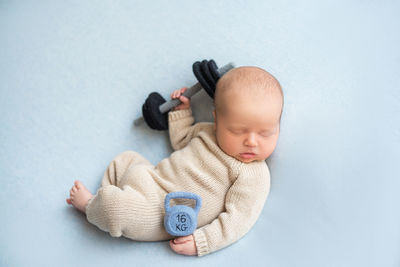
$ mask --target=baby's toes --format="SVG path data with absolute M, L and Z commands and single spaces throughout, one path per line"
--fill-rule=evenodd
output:
M 78 180 L 77 179 L 74 183 L 75 187 L 79 190 L 85 186 L 82 184 L 83 183 Z

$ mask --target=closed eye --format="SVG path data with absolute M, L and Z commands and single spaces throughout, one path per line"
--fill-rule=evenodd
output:
M 230 132 L 236 135 L 239 135 L 245 133 L 243 131 L 239 130 L 230 130 Z
M 269 137 L 273 135 L 274 133 L 275 132 L 267 131 L 263 131 L 259 133 L 262 137 Z
M 243 129 L 230 128 L 232 129 L 229 129 L 230 132 L 236 135 L 240 135 L 245 133 L 247 131 Z

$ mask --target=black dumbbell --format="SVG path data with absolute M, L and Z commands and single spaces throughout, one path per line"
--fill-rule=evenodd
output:
M 211 98 L 213 98 L 217 82 L 220 77 L 230 70 L 234 68 L 234 64 L 230 63 L 219 69 L 218 68 L 214 60 L 203 60 L 202 62 L 196 61 L 192 66 L 194 74 L 198 81 L 199 82 L 187 89 L 183 95 L 189 98 L 191 97 L 203 88 Z M 152 92 L 147 98 L 142 107 L 143 118 L 136 119 L 134 123 L 136 125 L 140 124 L 143 120 L 147 123 L 150 128 L 158 130 L 164 130 L 168 129 L 168 111 L 181 103 L 178 99 L 171 100 L 167 102 L 158 92 Z

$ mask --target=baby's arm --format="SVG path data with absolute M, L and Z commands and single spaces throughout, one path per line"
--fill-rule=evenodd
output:
M 193 137 L 198 133 L 201 128 L 201 124 L 197 124 L 193 125 L 194 120 L 190 106 L 190 100 L 181 94 L 185 93 L 186 88 L 182 88 L 173 92 L 171 95 L 171 99 L 179 99 L 182 103 L 169 112 L 169 131 L 170 139 L 172 147 L 176 150 L 180 149 L 186 146 Z
M 261 212 L 268 194 L 270 185 L 269 180 L 269 171 L 257 171 L 244 174 L 243 170 L 226 195 L 225 206 L 225 211 L 219 214 L 217 218 L 209 224 L 197 229 L 193 234 L 195 241 L 198 255 L 202 256 L 225 247 L 242 238 L 251 228 L 255 223 Z

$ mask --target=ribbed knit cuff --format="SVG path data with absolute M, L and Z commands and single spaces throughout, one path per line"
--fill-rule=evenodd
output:
M 207 239 L 203 231 L 199 229 L 193 233 L 193 234 L 197 250 L 198 256 L 203 256 L 209 253 L 209 248 L 207 243 Z
M 169 121 L 173 121 L 181 119 L 186 117 L 190 117 L 192 115 L 192 111 L 190 108 L 188 109 L 173 111 L 169 112 Z
M 93 211 L 92 213 L 92 209 L 90 209 L 91 205 L 90 205 L 93 201 L 97 195 L 97 192 L 96 194 L 91 197 L 93 198 L 90 198 L 85 208 L 85 213 L 88 221 L 91 222 L 91 220 L 94 216 Z

